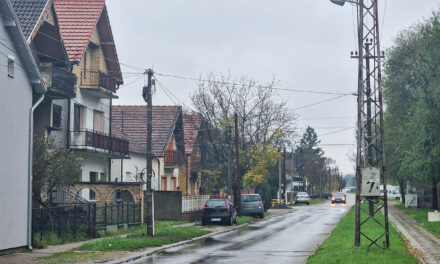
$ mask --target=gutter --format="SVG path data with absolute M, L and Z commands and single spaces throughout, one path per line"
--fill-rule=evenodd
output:
M 27 243 L 28 249 L 32 250 L 32 196 L 33 164 L 33 122 L 33 115 L 34 111 L 43 100 L 45 96 L 43 93 L 40 98 L 33 104 L 29 112 L 29 144 L 28 167 L 28 214 L 27 237 Z

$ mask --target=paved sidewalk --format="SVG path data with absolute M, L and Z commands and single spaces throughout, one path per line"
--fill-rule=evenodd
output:
M 423 263 L 440 263 L 440 240 L 434 235 L 423 228 L 413 219 L 407 215 L 401 210 L 397 208 L 393 204 L 389 203 L 389 219 L 404 236 L 414 248 L 422 254 L 423 259 L 419 260 Z

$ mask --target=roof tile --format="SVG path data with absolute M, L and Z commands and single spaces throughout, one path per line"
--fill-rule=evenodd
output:
M 47 0 L 11 0 L 15 12 L 18 18 L 24 35 L 26 39 L 30 36 L 42 13 L 47 2 Z
M 197 114 L 192 114 L 194 115 L 184 115 L 183 118 L 184 134 L 185 154 L 190 156 L 192 152 L 198 136 L 201 124 L 201 119 L 202 119 L 201 115 Z

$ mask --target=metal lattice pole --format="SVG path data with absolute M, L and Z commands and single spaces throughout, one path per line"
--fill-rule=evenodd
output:
M 388 213 L 385 166 L 384 132 L 383 125 L 383 108 L 381 74 L 381 61 L 383 57 L 380 47 L 378 11 L 378 0 L 358 0 L 358 52 L 352 54 L 352 58 L 358 58 L 358 100 L 357 153 L 356 176 L 357 183 L 356 200 L 355 225 L 355 237 L 354 245 L 359 247 L 361 236 L 365 237 L 370 242 L 369 246 L 374 245 L 379 246 L 378 241 L 385 236 L 385 248 L 389 248 Z M 368 230 L 364 232 L 361 226 L 371 219 L 384 228 L 384 233 L 375 239 L 368 236 Z M 384 225 L 375 219 L 375 215 L 383 206 L 384 212 Z M 362 197 L 369 201 L 369 212 L 362 210 L 360 204 Z M 383 187 L 383 196 L 380 195 L 379 182 L 375 181 L 374 175 L 377 175 Z M 376 209 L 373 205 L 383 199 L 383 204 Z M 361 211 L 367 213 L 367 218 L 361 221 Z

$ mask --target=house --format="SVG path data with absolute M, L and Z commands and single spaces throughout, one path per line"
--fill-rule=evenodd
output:
M 1 0 L 0 5 L 0 55 L 1 64 L 5 67 L 0 67 L 0 81 L 3 93 L 0 99 L 0 125 L 3 129 L 0 132 L 1 139 L 0 148 L 4 150 L 0 155 L 0 178 L 1 184 L 0 201 L 0 250 L 25 246 L 31 247 L 31 204 L 32 197 L 29 191 L 31 187 L 32 163 L 32 136 L 33 120 L 33 112 L 43 100 L 46 89 L 44 85 L 36 63 L 29 48 L 17 17 L 9 0 Z
M 185 161 L 181 176 L 180 184 L 183 195 L 198 195 L 201 186 L 202 176 L 202 150 L 201 146 L 200 146 L 202 142 L 201 138 L 203 133 L 201 133 L 202 121 L 201 115 L 197 114 L 190 115 L 184 115 L 183 119 L 184 129 L 185 155 Z
M 34 130 L 35 134 L 45 137 L 49 136 L 55 138 L 58 145 L 66 146 L 67 129 L 67 117 L 61 113 L 67 109 L 68 99 L 75 97 L 75 90 L 76 76 L 70 72 L 71 68 L 64 43 L 60 32 L 57 14 L 56 14 L 53 0 L 12 0 L 14 10 L 17 15 L 25 37 L 32 51 L 33 57 L 37 64 L 46 86 L 48 89 L 44 100 L 36 110 L 34 116 Z
M 182 110 L 180 106 L 152 106 L 153 127 L 152 132 L 153 176 L 152 183 L 152 188 L 156 190 L 176 190 L 180 189 L 179 182 L 179 177 L 180 171 L 183 161 L 184 143 Z M 147 106 L 137 106 L 120 105 L 112 107 L 112 120 L 113 130 L 118 131 L 122 134 L 127 136 L 130 142 L 130 159 L 112 159 L 112 181 L 129 182 L 137 182 L 141 181 L 146 182 L 145 176 L 146 160 L 146 145 L 147 125 L 146 121 L 147 111 Z
M 69 61 L 73 65 L 72 72 L 77 76 L 76 91 L 76 97 L 68 99 L 66 109 L 61 113 L 62 119 L 66 120 L 66 146 L 70 149 L 81 152 L 84 162 L 81 175 L 77 178 L 81 183 L 110 182 L 111 169 L 110 160 L 114 158 L 124 159 L 129 157 L 129 140 L 115 136 L 112 132 L 112 122 L 111 115 L 113 99 L 117 98 L 116 91 L 123 82 L 122 76 L 108 15 L 105 0 L 55 0 L 55 10 L 57 15 L 62 38 L 65 44 Z M 95 193 L 89 189 L 82 189 L 79 195 L 88 200 L 94 200 Z

